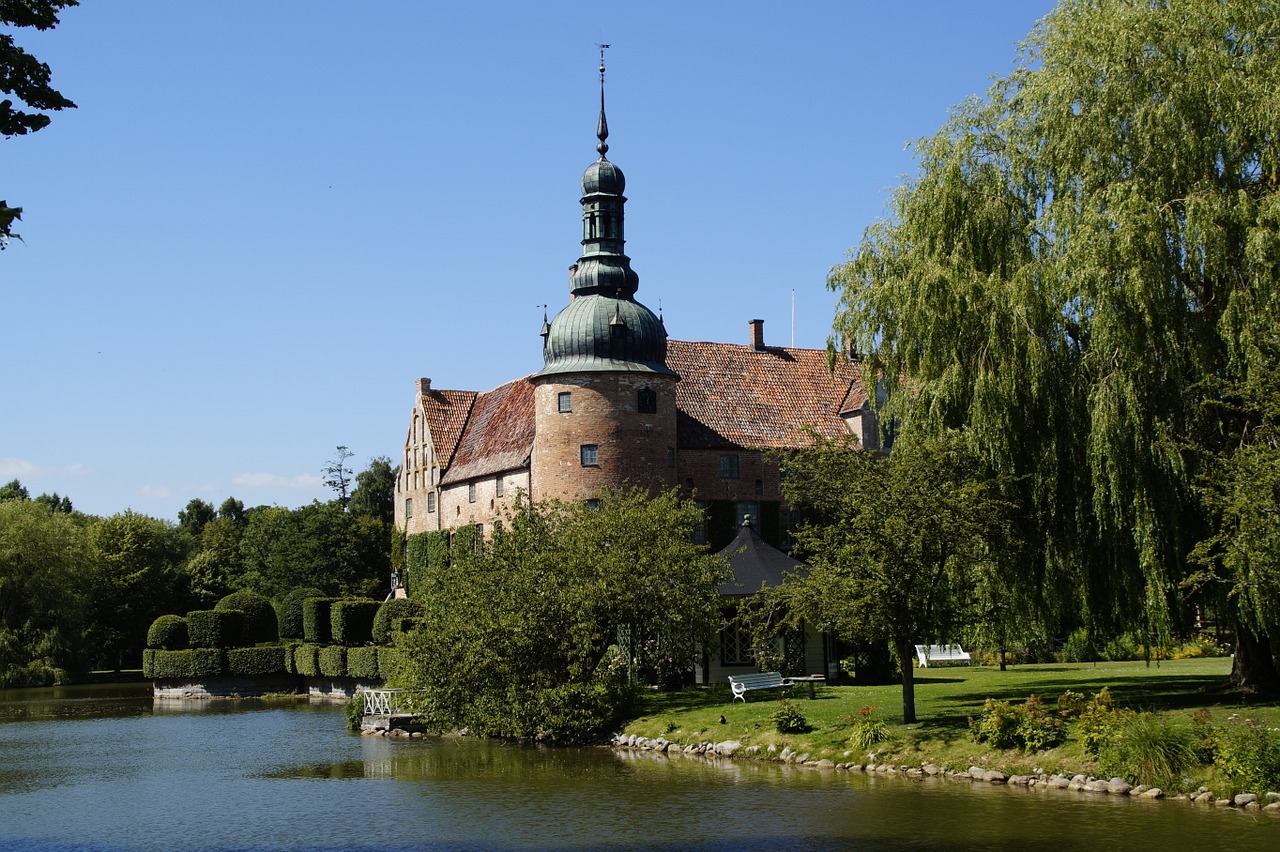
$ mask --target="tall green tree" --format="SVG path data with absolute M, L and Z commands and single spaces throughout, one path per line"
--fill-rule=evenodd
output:
M 1014 72 L 956 110 L 939 133 L 916 144 L 920 171 L 894 194 L 890 219 L 869 228 L 848 262 L 832 270 L 828 285 L 839 294 L 835 339 L 865 354 L 869 378 L 878 369 L 889 390 L 886 408 L 908 434 L 963 426 L 989 467 L 1021 483 L 1019 499 L 1033 519 L 1035 559 L 1020 580 L 1045 609 L 1081 607 L 1087 621 L 1104 629 L 1135 625 L 1157 637 L 1169 632 L 1189 549 L 1206 534 L 1206 515 L 1193 485 L 1207 460 L 1223 450 L 1235 428 L 1202 402 L 1219 382 L 1244 382 L 1274 362 L 1280 261 L 1280 15 L 1273 3 L 1253 0 L 1065 0 L 1030 33 Z
M 696 642 L 709 640 L 719 620 L 717 589 L 725 574 L 722 561 L 691 541 L 701 511 L 672 492 L 651 500 L 647 492 L 605 492 L 595 504 L 528 503 L 522 499 L 486 541 L 463 544 L 457 536 L 448 568 L 427 571 L 413 593 L 424 605 L 422 624 L 409 639 L 405 664 L 393 682 L 412 690 L 430 723 L 447 730 L 465 727 L 480 735 L 582 740 L 596 736 L 614 722 L 627 703 L 627 661 L 646 648 L 659 649 L 677 665 L 691 665 Z
M 374 519 L 347 513 L 337 500 L 326 503 L 317 502 L 294 509 L 275 507 L 258 507 L 247 512 L 247 525 L 240 540 L 241 575 L 234 583 L 238 586 L 272 598 L 301 586 L 316 586 L 331 594 L 349 594 L 355 596 L 372 596 L 385 589 L 390 573 L 390 558 L 386 532 L 381 523 Z
M 399 467 L 392 465 L 390 459 L 384 456 L 373 458 L 366 469 L 357 474 L 354 479 L 355 487 L 351 494 L 349 509 L 352 513 L 366 515 L 390 525 L 394 523 L 394 502 L 395 486 Z
M 797 547 L 811 569 L 808 574 L 771 591 L 783 601 L 792 619 L 804 619 L 851 642 L 889 641 L 900 663 L 904 721 L 916 722 L 913 673 L 914 644 L 953 640 L 980 616 L 978 589 L 985 571 L 1009 542 L 1009 507 L 1000 497 L 996 483 L 986 477 L 979 460 L 956 434 L 897 443 L 889 456 L 858 450 L 853 441 L 819 441 L 810 449 L 784 459 L 784 493 L 805 519 L 795 533 Z
M 50 117 L 44 113 L 77 106 L 51 86 L 51 69 L 18 46 L 10 33 L 0 33 L 0 91 L 13 96 L 26 105 L 30 112 L 17 107 L 11 98 L 0 99 L 0 134 L 7 138 L 38 131 L 50 123 Z M 58 13 L 65 8 L 78 5 L 78 0 L 0 0 L 0 25 L 7 27 L 32 27 L 39 30 L 50 30 L 59 23 Z M 0 249 L 4 248 L 9 239 L 18 235 L 12 232 L 12 224 L 21 218 L 22 207 L 9 207 L 5 201 L 0 200 Z
M 199 538 L 206 524 L 213 520 L 217 516 L 217 512 L 211 504 L 199 498 L 193 498 L 188 503 L 185 508 L 179 511 L 178 516 L 179 526 L 193 536 Z
M 128 510 L 94 522 L 87 532 L 92 555 L 86 579 L 92 604 L 92 631 L 101 655 L 97 661 L 119 669 L 127 663 L 140 664 L 140 656 L 150 624 L 158 615 L 172 611 L 179 568 L 188 557 L 190 538 L 172 523 Z
M 83 571 L 89 560 L 89 550 L 81 521 L 36 502 L 21 500 L 0 500 L 0 688 L 50 685 L 66 680 L 68 672 L 80 669 L 84 632 L 89 619 Z

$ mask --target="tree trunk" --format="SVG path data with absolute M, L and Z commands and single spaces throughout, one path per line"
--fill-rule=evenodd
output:
M 904 724 L 912 724 L 916 722 L 914 695 L 913 659 L 912 646 L 909 641 L 898 640 L 895 644 L 901 666 L 903 711 Z
M 1271 643 L 1268 637 L 1257 635 L 1245 625 L 1237 622 L 1235 629 L 1236 645 L 1230 681 L 1232 685 L 1246 692 L 1265 692 L 1280 689 L 1280 675 L 1273 656 Z
M 1006 665 L 1006 649 L 1002 643 L 999 648 L 999 670 L 1004 673 L 1007 670 Z

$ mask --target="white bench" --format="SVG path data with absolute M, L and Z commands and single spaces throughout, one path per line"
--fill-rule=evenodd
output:
M 916 645 L 915 648 L 920 666 L 925 669 L 932 663 L 956 662 L 967 665 L 971 662 L 971 655 L 963 650 L 960 645 Z
M 791 680 L 783 678 L 779 672 L 767 672 L 741 675 L 730 675 L 728 678 L 734 698 L 746 701 L 745 693 L 752 690 L 773 689 L 787 689 L 794 685 Z

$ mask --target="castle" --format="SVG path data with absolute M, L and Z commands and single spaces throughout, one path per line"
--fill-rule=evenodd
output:
M 471 526 L 483 535 L 523 491 L 531 499 L 590 500 L 604 486 L 636 485 L 655 490 L 679 487 L 702 503 L 707 516 L 701 539 L 716 550 L 733 540 L 745 516 L 771 546 L 786 548 L 789 521 L 777 466 L 768 452 L 808 446 L 811 432 L 830 438 L 853 432 L 869 450 L 878 448 L 879 429 L 855 364 L 841 358 L 829 369 L 826 350 L 767 346 L 761 320 L 750 320 L 747 345 L 669 340 L 662 319 L 635 299 L 640 281 L 624 251 L 625 177 L 608 158 L 602 63 L 597 158 L 582 176 L 583 253 L 570 269 L 569 304 L 541 328 L 543 369 L 485 392 L 433 389 L 430 379 L 419 379 L 397 480 L 395 523 L 406 535 Z
M 679 487 L 703 508 L 705 521 L 698 538 L 717 552 L 733 542 L 735 581 L 720 589 L 725 598 L 754 593 L 762 580 L 778 583 L 788 541 L 791 524 L 773 451 L 805 448 L 814 434 L 831 438 L 853 433 L 865 449 L 880 449 L 880 431 L 856 364 L 842 358 L 829 365 L 827 351 L 766 345 L 762 320 L 750 319 L 747 345 L 669 340 L 662 319 L 636 300 L 640 280 L 624 250 L 625 177 L 608 158 L 602 63 L 597 158 L 585 171 L 582 180 L 583 254 L 570 268 L 569 304 L 541 328 L 543 369 L 485 392 L 436 389 L 427 377 L 418 380 L 396 487 L 395 524 L 406 536 L 471 527 L 474 541 L 484 537 L 522 493 L 532 500 L 590 501 L 605 487 L 637 486 L 655 491 Z M 706 650 L 695 674 L 699 683 L 722 682 L 724 675 L 756 670 L 748 639 L 732 618 L 722 632 L 717 655 Z M 834 638 L 806 627 L 798 641 L 786 640 L 780 647 L 795 669 L 838 677 L 840 652 Z

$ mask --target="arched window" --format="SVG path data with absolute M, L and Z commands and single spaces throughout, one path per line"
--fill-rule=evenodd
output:
M 657 411 L 656 393 L 650 388 L 646 387 L 640 389 L 637 393 L 637 412 L 643 414 L 655 414 Z

